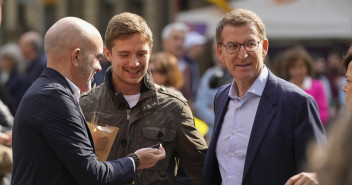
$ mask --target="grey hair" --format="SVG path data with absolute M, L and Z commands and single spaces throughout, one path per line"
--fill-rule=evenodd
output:
M 23 59 L 23 57 L 21 53 L 21 51 L 19 47 L 16 43 L 8 43 L 6 44 L 0 48 L 0 58 L 1 58 L 5 55 L 7 57 L 9 57 L 14 63 L 16 69 L 19 64 L 20 64 Z
M 168 24 L 162 31 L 162 40 L 164 40 L 168 39 L 172 31 L 176 30 L 178 31 L 182 31 L 186 33 L 189 31 L 188 26 L 185 24 L 180 22 L 176 22 L 174 23 Z

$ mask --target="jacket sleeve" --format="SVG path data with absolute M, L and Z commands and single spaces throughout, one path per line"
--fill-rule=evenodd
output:
M 96 156 L 95 156 L 91 141 L 89 139 L 89 132 L 82 114 L 78 105 L 73 98 L 65 92 L 58 90 L 50 94 L 45 95 L 47 100 L 46 106 L 39 119 L 41 120 L 40 131 L 55 153 L 70 173 L 78 183 L 83 185 L 88 184 L 118 184 L 131 183 L 134 177 L 134 169 L 132 161 L 128 158 L 122 158 L 117 160 L 104 162 L 98 161 Z
M 320 145 L 325 145 L 327 142 L 325 132 L 319 117 L 318 107 L 316 102 L 313 97 L 308 95 L 301 100 L 300 107 L 296 118 L 294 130 L 294 139 L 295 137 L 294 146 L 295 156 L 297 160 L 297 166 L 302 166 L 306 159 L 305 160 L 307 146 L 310 141 L 318 143 Z
M 177 129 L 176 146 L 176 154 L 182 163 L 184 169 L 188 177 L 190 177 L 192 181 L 195 185 L 202 185 L 203 173 L 203 168 L 206 150 L 207 150 L 207 145 L 203 137 L 200 132 L 196 129 L 192 113 L 188 105 L 184 104 L 181 109 L 180 116 L 176 121 L 180 123 L 180 125 Z

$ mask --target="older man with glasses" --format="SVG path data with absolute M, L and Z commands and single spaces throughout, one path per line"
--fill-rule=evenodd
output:
M 213 134 L 206 157 L 204 169 L 204 185 L 228 185 L 233 184 L 254 185 L 313 184 L 317 184 L 314 173 L 302 173 L 302 165 L 305 160 L 307 143 L 311 140 L 320 144 L 326 143 L 326 136 L 319 117 L 317 104 L 313 98 L 298 87 L 273 75 L 264 64 L 264 59 L 267 54 L 269 45 L 263 22 L 254 12 L 242 9 L 236 9 L 226 14 L 218 24 L 216 32 L 217 48 L 217 54 L 221 62 L 225 63 L 227 68 L 234 78 L 233 82 L 220 88 L 215 98 L 215 122 Z

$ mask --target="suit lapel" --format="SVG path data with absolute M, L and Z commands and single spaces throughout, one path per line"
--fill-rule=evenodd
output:
M 216 98 L 215 103 L 215 122 L 214 120 L 215 126 L 212 138 L 210 142 L 205 161 L 207 167 L 206 167 L 204 173 L 205 177 L 204 178 L 208 182 L 204 184 L 217 184 L 221 181 L 221 177 L 220 173 L 216 156 L 216 146 L 222 125 L 223 118 L 226 112 L 230 98 L 228 96 L 229 91 L 231 84 L 226 87 L 223 88 L 225 89 L 220 89 Z
M 277 111 L 275 106 L 277 103 L 277 90 L 276 92 L 277 84 L 277 78 L 269 71 L 268 79 L 262 96 L 259 103 L 255 119 L 253 125 L 249 142 L 247 152 L 244 169 L 243 180 L 245 180 L 247 174 L 251 166 L 256 154 L 265 135 Z
M 212 141 L 215 147 L 219 136 L 222 125 L 223 119 L 226 113 L 230 99 L 228 96 L 229 91 L 231 86 L 231 84 L 227 86 L 219 97 L 216 102 L 219 102 L 218 107 L 216 110 L 215 115 L 215 127 L 214 132 L 212 138 L 214 138 Z M 224 100 L 226 101 L 221 101 Z

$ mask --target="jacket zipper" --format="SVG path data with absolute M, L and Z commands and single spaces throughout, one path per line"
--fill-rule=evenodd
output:
M 130 136 L 129 132 L 130 128 L 130 124 L 131 110 L 126 110 L 127 120 L 127 125 L 128 123 L 127 128 L 127 139 L 126 137 L 127 141 L 127 145 L 125 149 L 126 149 L 125 153 L 126 155 L 128 154 L 128 150 L 130 142 Z

